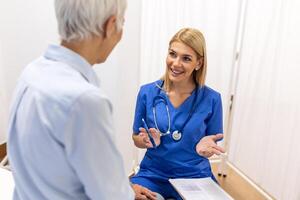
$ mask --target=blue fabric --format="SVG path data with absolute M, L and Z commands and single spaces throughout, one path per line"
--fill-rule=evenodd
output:
M 197 105 L 191 118 L 186 125 L 183 131 L 181 141 L 174 141 L 171 134 L 161 137 L 161 144 L 155 149 L 148 149 L 140 165 L 140 171 L 131 180 L 144 183 L 138 180 L 150 179 L 153 183 L 160 182 L 158 192 L 162 194 L 165 189 L 170 187 L 168 180 L 170 178 L 193 178 L 210 177 L 214 178 L 211 169 L 208 159 L 199 155 L 195 148 L 197 143 L 205 136 L 219 133 L 223 133 L 222 116 L 222 106 L 220 94 L 207 86 L 198 87 L 198 96 L 195 104 Z M 133 130 L 135 134 L 139 134 L 139 128 L 143 126 L 141 119 L 144 118 L 150 128 L 155 128 L 154 116 L 152 110 L 154 97 L 158 95 L 164 95 L 169 108 L 171 121 L 171 132 L 180 129 L 188 116 L 191 109 L 193 100 L 196 94 L 195 90 L 178 108 L 174 107 L 165 93 L 157 85 L 161 86 L 162 80 L 141 86 L 137 99 Z M 158 128 L 163 132 L 167 131 L 168 127 L 168 119 L 165 106 L 162 102 L 156 105 L 157 119 Z

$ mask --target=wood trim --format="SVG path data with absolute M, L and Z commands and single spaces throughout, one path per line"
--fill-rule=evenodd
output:
M 252 185 L 247 181 L 232 168 L 228 165 L 227 166 L 227 175 L 226 177 L 220 176 L 218 176 L 218 164 L 220 163 L 211 163 L 212 169 L 213 172 L 221 187 L 236 200 L 264 200 L 271 199 L 266 197 L 261 193 Z
M 4 143 L 0 145 L 0 161 L 5 157 L 7 153 L 6 148 L 6 143 Z

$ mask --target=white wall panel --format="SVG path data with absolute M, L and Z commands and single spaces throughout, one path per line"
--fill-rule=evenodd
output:
M 2 46 L 0 42 L 0 144 L 4 143 L 6 141 L 7 135 L 6 136 L 7 123 L 8 117 L 7 119 L 8 113 L 8 105 L 6 93 L 6 88 L 4 83 L 4 79 L 5 75 L 3 73 L 3 67 L 4 67 L 2 63 Z
M 300 137 L 299 133 L 300 125 L 300 81 L 299 77 L 300 71 L 300 59 L 299 55 L 300 49 L 300 42 L 299 38 L 300 32 L 300 15 L 297 14 L 300 7 L 299 1 L 265 0 L 267 1 L 251 0 L 247 3 L 245 27 L 239 64 L 239 73 L 233 114 L 232 129 L 232 135 L 230 143 L 229 160 L 238 168 L 261 187 L 277 199 L 299 200 L 300 196 L 299 190 L 296 189 L 300 183 L 299 175 L 300 163 L 300 152 L 299 143 Z

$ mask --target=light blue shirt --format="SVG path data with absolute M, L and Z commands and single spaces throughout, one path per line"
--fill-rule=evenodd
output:
M 16 88 L 10 113 L 8 145 L 8 154 L 15 182 L 14 199 L 33 200 L 53 199 L 58 200 L 96 199 L 100 200 L 127 199 L 135 199 L 124 170 L 123 162 L 114 142 L 114 133 L 112 120 L 112 105 L 107 97 L 98 85 L 97 77 L 90 64 L 78 54 L 61 46 L 50 45 L 43 56 L 30 64 L 26 67 L 19 80 Z

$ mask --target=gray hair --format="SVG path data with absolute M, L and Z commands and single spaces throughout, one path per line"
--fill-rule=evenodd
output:
M 117 16 L 117 29 L 120 30 L 122 29 L 124 15 L 127 4 L 126 0 L 55 0 L 55 6 L 56 16 L 58 24 L 58 29 L 61 40 L 69 42 L 76 40 L 82 40 L 90 37 L 93 35 L 103 35 L 103 26 L 106 21 L 110 16 L 115 15 Z

